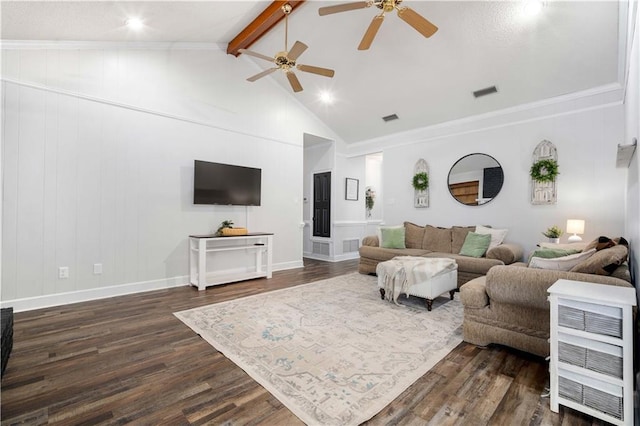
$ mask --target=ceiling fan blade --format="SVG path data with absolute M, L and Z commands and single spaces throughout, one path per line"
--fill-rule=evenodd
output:
M 245 49 L 238 49 L 239 52 L 262 59 L 266 60 L 270 62 L 274 62 L 274 58 L 255 52 Z
M 371 5 L 368 1 L 361 1 L 360 2 L 356 2 L 337 5 L 333 6 L 321 7 L 318 11 L 320 16 L 324 16 L 330 14 L 359 9 L 365 8 Z
M 296 41 L 290 50 L 287 55 L 290 60 L 294 61 L 309 47 L 303 43 L 299 41 Z
M 407 7 L 403 7 L 398 9 L 398 16 L 427 38 L 433 35 L 438 29 L 437 27 L 425 18 L 413 10 Z
M 303 90 L 303 89 L 296 75 L 291 71 L 286 71 L 286 75 L 292 88 L 294 92 L 299 92 Z
M 308 65 L 299 64 L 295 67 L 301 71 L 317 74 L 323 76 L 332 78 L 334 76 L 335 72 L 335 71 L 330 69 L 319 67 Z
M 358 45 L 358 50 L 367 50 L 371 45 L 384 19 L 384 15 L 378 15 L 373 18 L 371 23 L 363 37 L 359 46 Z
M 253 82 L 261 78 L 274 72 L 279 69 L 276 66 L 275 68 L 271 68 L 264 71 L 251 77 L 247 78 L 248 81 Z

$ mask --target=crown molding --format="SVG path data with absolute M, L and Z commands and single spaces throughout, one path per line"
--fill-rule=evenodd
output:
M 132 50 L 209 50 L 226 52 L 226 46 L 219 43 L 189 42 L 126 42 L 104 41 L 58 41 L 36 40 L 0 40 L 0 48 L 5 49 L 46 49 L 69 50 L 80 50 L 84 49 L 88 50 L 105 49 Z

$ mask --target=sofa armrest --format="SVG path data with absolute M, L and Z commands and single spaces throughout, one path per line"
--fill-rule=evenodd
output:
M 368 236 L 364 237 L 362 242 L 362 246 L 366 246 L 379 247 L 379 241 L 378 236 L 373 235 L 375 236 Z
M 486 291 L 486 277 L 482 276 L 467 282 L 460 287 L 460 299 L 465 308 L 469 308 L 482 309 L 490 303 Z
M 517 244 L 509 243 L 505 243 L 491 249 L 486 253 L 486 257 L 490 259 L 496 259 L 502 261 L 506 265 L 508 265 L 521 260 L 523 256 L 523 250 L 521 246 Z
M 547 289 L 559 279 L 565 279 L 610 285 L 632 287 L 630 283 L 615 277 L 590 274 L 530 268 L 518 266 L 495 266 L 488 271 L 486 279 L 486 289 L 489 299 L 497 302 L 543 309 L 549 309 Z

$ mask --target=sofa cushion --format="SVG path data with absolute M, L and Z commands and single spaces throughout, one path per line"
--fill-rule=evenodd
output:
M 401 249 L 405 249 L 405 227 L 380 227 L 381 236 L 381 240 L 380 245 L 382 248 Z
M 428 251 L 420 249 L 387 249 L 378 247 L 364 246 L 360 246 L 359 253 L 361 258 L 366 258 L 378 261 L 384 261 L 389 260 L 396 256 L 422 256 L 428 253 Z
M 628 253 L 627 247 L 623 245 L 616 245 L 599 251 L 587 259 L 575 265 L 571 270 L 573 272 L 578 272 L 601 275 L 611 275 L 620 265 L 626 261 Z
M 481 234 L 474 232 L 469 232 L 466 237 L 463 245 L 461 249 L 459 254 L 466 256 L 481 258 L 486 252 L 491 242 L 491 234 Z
M 436 257 L 444 257 L 454 259 L 458 266 L 458 271 L 459 275 L 463 271 L 472 274 L 485 275 L 493 266 L 504 265 L 502 261 L 495 259 L 478 258 L 465 256 L 458 254 L 454 254 L 438 252 L 429 252 L 423 255 L 425 257 L 435 258 Z
M 545 269 L 563 271 L 570 271 L 575 266 L 591 257 L 596 252 L 595 248 L 588 251 L 557 258 L 546 258 L 532 257 L 529 263 L 529 268 Z
M 474 226 L 466 227 L 457 226 L 453 226 L 451 229 L 452 234 L 451 241 L 451 248 L 450 253 L 459 253 L 463 245 L 468 232 L 472 232 L 476 230 Z
M 422 247 L 425 232 L 425 228 L 417 225 L 410 222 L 404 222 L 405 232 L 405 244 L 406 248 L 421 249 Z
M 434 227 L 430 225 L 426 225 L 422 248 L 426 250 L 450 253 L 452 252 L 452 230 L 449 228 Z
M 487 234 L 491 235 L 491 241 L 489 247 L 489 249 L 495 248 L 501 244 L 504 240 L 509 229 L 496 229 L 488 227 L 481 225 L 477 225 L 474 232 L 481 234 Z

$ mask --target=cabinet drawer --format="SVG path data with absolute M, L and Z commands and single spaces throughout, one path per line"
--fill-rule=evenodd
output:
M 622 309 L 613 307 L 606 307 L 582 302 L 568 301 L 561 301 L 558 305 L 558 325 L 565 327 L 588 332 L 620 338 L 622 337 Z
M 622 347 L 600 342 L 593 341 L 579 337 L 559 333 L 558 338 L 558 360 L 562 362 L 621 379 L 623 378 L 623 354 Z
M 622 387 L 599 381 L 595 379 L 571 372 L 560 370 L 558 380 L 558 392 L 559 396 L 593 409 L 617 419 L 624 420 L 623 405 Z

